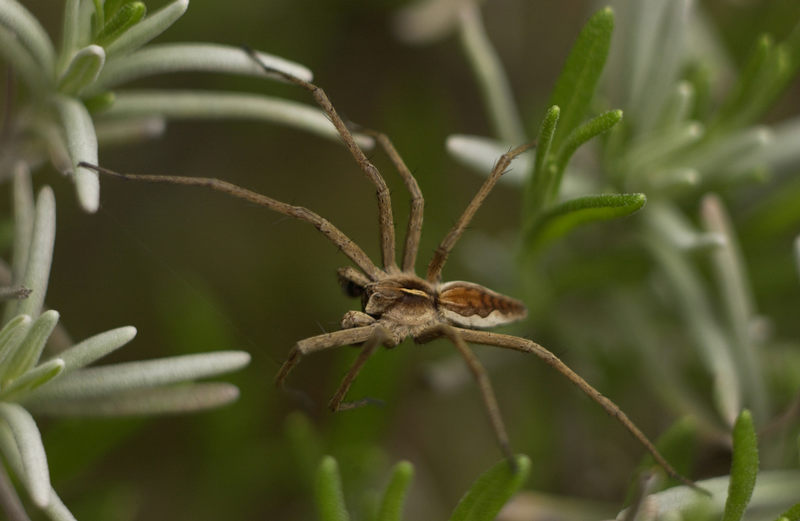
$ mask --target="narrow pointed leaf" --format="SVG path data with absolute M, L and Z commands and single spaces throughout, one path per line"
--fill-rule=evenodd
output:
M 105 356 L 129 342 L 136 336 L 137 332 L 136 328 L 131 326 L 126 326 L 95 335 L 67 349 L 59 354 L 59 358 L 63 360 L 65 365 L 64 370 L 67 372 L 84 367 Z
M 344 497 L 342 489 L 341 480 L 336 460 L 330 456 L 325 456 L 322 460 L 317 470 L 314 489 L 315 500 L 320 521 L 349 521 L 349 517 L 344 502 Z
M 5 26 L 16 34 L 22 43 L 36 59 L 42 69 L 52 71 L 55 64 L 55 53 L 53 45 L 44 29 L 36 18 L 16 0 L 0 0 L 0 25 Z
M 59 318 L 59 313 L 53 310 L 48 310 L 37 318 L 31 326 L 25 338 L 11 355 L 6 364 L 6 368 L 2 380 L 4 382 L 15 379 L 22 374 L 35 365 L 39 358 L 47 340 L 58 322 Z
M 10 427 L 14 441 L 19 451 L 24 472 L 21 477 L 34 503 L 38 506 L 43 508 L 48 505 L 50 498 L 50 482 L 46 456 L 39 431 L 31 415 L 24 409 L 18 405 L 9 403 L 0 403 L 0 416 Z
M 36 367 L 28 371 L 10 383 L 7 388 L 3 390 L 2 395 L 4 399 L 10 400 L 25 392 L 36 388 L 46 383 L 62 373 L 64 366 L 63 360 L 56 358 L 43 363 Z
M 317 466 L 324 455 L 323 440 L 306 415 L 299 411 L 294 411 L 288 415 L 285 421 L 284 430 L 292 458 L 298 468 L 298 474 L 311 481 L 310 476 L 314 476 Z
M 66 0 L 62 33 L 62 43 L 60 51 L 58 71 L 62 71 L 66 67 L 66 62 L 78 48 L 80 6 L 81 0 Z
M 16 303 L 15 313 L 33 316 L 39 316 L 47 289 L 52 260 L 55 237 L 55 202 L 53 190 L 46 186 L 40 190 L 36 203 L 34 223 L 27 261 L 21 285 L 33 291 L 29 297 Z
M 339 141 L 341 137 L 323 111 L 304 104 L 256 94 L 201 91 L 192 91 L 132 90 L 115 92 L 115 103 L 103 113 L 103 120 L 157 115 L 168 118 L 183 119 L 212 118 L 235 118 L 263 120 L 302 129 L 327 138 Z M 354 136 L 359 146 L 370 149 L 373 145 L 373 138 L 356 132 Z
M 7 358 L 17 351 L 19 344 L 22 342 L 30 327 L 32 320 L 28 315 L 17 315 L 6 324 L 0 332 L 0 379 L 8 367 Z
M 219 73 L 241 74 L 261 77 L 280 78 L 266 72 L 242 49 L 225 45 L 199 44 L 169 44 L 151 45 L 129 54 L 122 59 L 109 60 L 93 87 L 85 93 L 91 95 L 129 81 L 152 75 L 188 71 L 199 71 Z M 263 53 L 258 53 L 259 58 L 266 64 L 310 82 L 312 76 L 311 72 L 303 66 L 281 58 Z
M 585 117 L 607 57 L 614 25 L 614 15 L 612 10 L 606 7 L 593 15 L 580 32 L 554 88 L 549 104 L 551 106 L 556 105 L 561 108 L 560 122 L 553 141 L 553 147 L 558 150 L 566 137 Z
M 71 170 L 73 174 L 79 201 L 84 210 L 93 214 L 99 208 L 99 180 L 96 172 L 76 165 L 83 161 L 94 164 L 98 163 L 97 139 L 91 117 L 83 104 L 77 99 L 61 96 L 55 99 L 66 136 L 68 150 L 71 162 Z
M 126 31 L 107 46 L 108 55 L 118 55 L 135 50 L 139 48 L 158 36 L 168 28 L 184 14 L 188 8 L 189 0 L 175 0 L 149 16 Z
M 104 25 L 95 38 L 95 43 L 101 46 L 105 46 L 112 42 L 142 20 L 146 13 L 146 7 L 144 3 L 136 1 L 123 4 Z
M 787 510 L 780 515 L 775 521 L 800 521 L 800 503 L 797 503 Z
M 407 491 L 413 475 L 413 466 L 410 462 L 402 461 L 395 465 L 390 482 L 385 492 L 378 512 L 377 521 L 402 521 L 402 515 L 404 503 Z
M 108 366 L 88 368 L 73 371 L 37 390 L 33 395 L 39 400 L 48 398 L 65 397 L 73 398 L 98 396 L 109 393 L 172 384 L 225 373 L 240 369 L 249 363 L 250 357 L 248 353 L 239 351 L 227 351 L 180 356 L 154 360 L 122 363 Z
M 548 163 L 553 137 L 556 131 L 561 110 L 559 106 L 555 105 L 548 109 L 541 124 L 538 136 L 534 169 L 527 179 L 525 194 L 525 205 L 526 215 L 531 216 L 542 210 L 542 206 L 548 195 L 547 187 L 552 185 L 552 181 L 550 173 L 555 171 L 544 167 Z
M 102 47 L 95 45 L 91 45 L 77 52 L 60 79 L 58 88 L 60 92 L 69 95 L 73 95 L 78 93 L 82 89 L 93 82 L 97 77 L 105 62 L 105 52 Z
M 35 217 L 34 193 L 32 187 L 29 168 L 25 162 L 20 162 L 15 166 L 13 187 L 14 225 L 13 261 L 12 268 L 12 282 L 18 282 L 23 279 L 31 244 Z M 5 320 L 16 314 L 16 306 L 9 304 L 5 310 Z
M 524 243 L 528 249 L 535 250 L 560 237 L 564 236 L 574 228 L 583 224 L 608 220 L 623 217 L 631 214 L 642 208 L 646 202 L 646 195 L 639 193 L 632 194 L 609 194 L 585 196 L 560 203 L 536 218 L 526 231 L 524 237 Z
M 731 477 L 728 489 L 728 494 L 723 515 L 722 521 L 740 521 L 750 501 L 755 486 L 758 470 L 758 451 L 756 435 L 751 415 L 748 410 L 742 410 L 733 427 L 733 457 L 731 467 Z
M 582 124 L 576 128 L 568 135 L 560 149 L 558 151 L 556 160 L 559 171 L 563 171 L 571 157 L 579 147 L 590 139 L 606 132 L 616 125 L 622 118 L 623 114 L 621 110 L 612 110 L 603 113 Z M 557 190 L 557 182 L 554 189 Z
M 523 455 L 515 456 L 516 472 L 512 471 L 507 460 L 501 461 L 480 476 L 460 501 L 452 515 L 449 521 L 493 521 L 503 506 L 524 483 L 530 470 L 530 459 Z
M 234 385 L 223 382 L 204 382 L 195 384 L 164 387 L 159 387 L 117 392 L 94 396 L 72 398 L 68 397 L 34 401 L 27 405 L 36 413 L 57 416 L 132 416 L 187 413 L 219 407 L 235 401 L 239 395 L 239 389 Z

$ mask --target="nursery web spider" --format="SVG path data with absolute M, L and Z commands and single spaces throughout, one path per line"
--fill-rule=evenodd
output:
M 498 159 L 490 174 L 455 224 L 436 249 L 424 278 L 415 274 L 415 267 L 422 226 L 424 200 L 417 182 L 386 135 L 366 130 L 389 157 L 411 195 L 410 211 L 401 266 L 397 265 L 395 257 L 395 230 L 389 190 L 382 176 L 356 143 L 351 131 L 336 111 L 324 91 L 316 85 L 264 64 L 254 52 L 246 50 L 265 71 L 307 90 L 333 123 L 346 147 L 377 192 L 382 263 L 379 268 L 360 247 L 326 219 L 306 208 L 285 203 L 219 179 L 173 176 L 120 174 L 86 162 L 80 165 L 102 173 L 139 181 L 207 187 L 262 206 L 313 225 L 347 256 L 356 266 L 338 269 L 339 281 L 349 296 L 362 298 L 362 311 L 347 311 L 341 322 L 341 330 L 300 340 L 294 345 L 276 377 L 276 384 L 281 388 L 291 369 L 306 355 L 346 345 L 360 345 L 360 352 L 329 403 L 330 410 L 338 411 L 366 405 L 367 400 L 347 402 L 344 398 L 353 382 L 371 354 L 381 345 L 391 349 L 410 336 L 417 344 L 443 337 L 451 341 L 465 361 L 477 382 L 493 429 L 502 452 L 513 467 L 514 461 L 508 437 L 491 384 L 484 368 L 467 343 L 489 345 L 534 354 L 563 375 L 622 424 L 647 450 L 668 475 L 689 486 L 697 487 L 692 481 L 680 475 L 661 455 L 652 443 L 616 405 L 589 384 L 547 349 L 525 338 L 480 330 L 520 320 L 526 316 L 526 308 L 522 302 L 474 283 L 459 281 L 441 282 L 441 272 L 449 254 L 478 209 L 515 157 L 532 148 L 533 144 L 522 145 L 507 152 Z

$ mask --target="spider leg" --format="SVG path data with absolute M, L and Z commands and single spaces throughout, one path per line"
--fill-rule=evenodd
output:
M 401 271 L 414 273 L 422 229 L 424 206 L 424 199 L 417 181 L 386 134 L 359 126 L 358 130 L 374 138 L 379 145 L 384 151 L 398 172 L 411 196 L 409 217 L 405 239 Z
M 304 207 L 291 205 L 252 191 L 226 181 L 214 178 L 186 177 L 180 176 L 146 175 L 123 174 L 92 164 L 81 162 L 79 166 L 85 167 L 107 175 L 111 175 L 131 180 L 153 183 L 176 184 L 194 186 L 203 186 L 270 209 L 274 211 L 300 220 L 311 224 L 332 242 L 363 271 L 373 280 L 381 278 L 384 274 L 370 259 L 362 249 L 353 241 L 331 223 L 316 213 Z
M 441 272 L 450 252 L 473 217 L 513 159 L 534 146 L 536 143 L 529 143 L 517 147 L 504 154 L 499 158 L 492 171 L 450 231 L 445 237 L 435 251 L 434 255 L 429 264 L 426 277 L 428 281 L 434 283 L 439 281 L 441 277 Z
M 379 171 L 368 159 L 364 153 L 359 147 L 347 126 L 337 113 L 324 90 L 316 85 L 278 69 L 273 68 L 265 64 L 253 50 L 245 48 L 245 50 L 251 57 L 264 71 L 278 75 L 290 82 L 303 88 L 310 92 L 318 106 L 327 114 L 348 149 L 362 171 L 375 187 L 378 200 L 380 228 L 380 237 L 383 266 L 389 272 L 397 269 L 395 257 L 395 234 L 391 201 L 389 189 Z
M 466 362 L 479 387 L 489 419 L 502 452 L 507 459 L 512 470 L 516 470 L 516 461 L 512 452 L 508 436 L 492 386 L 485 369 L 479 360 L 465 342 L 470 340 L 461 334 L 464 330 L 445 324 L 438 324 L 418 335 L 415 339 L 419 338 L 424 343 L 438 337 L 447 337 L 455 346 Z
M 611 416 L 618 420 L 645 448 L 669 476 L 696 490 L 706 492 L 689 479 L 681 475 L 669 464 L 652 443 L 614 402 L 607 398 L 566 365 L 555 355 L 545 348 L 530 340 L 514 336 L 484 331 L 454 328 L 463 339 L 470 342 L 520 351 L 533 354 L 558 371 L 604 409 Z
M 300 360 L 305 355 L 332 348 L 361 343 L 370 338 L 376 326 L 371 325 L 322 334 L 301 340 L 296 343 L 290 351 L 287 359 L 281 367 L 275 379 L 276 386 L 282 388 L 286 378 L 291 370 Z
M 330 410 L 334 412 L 358 408 L 377 401 L 370 398 L 347 402 L 343 402 L 343 400 L 353 382 L 368 359 L 380 345 L 391 341 L 391 336 L 382 325 L 377 325 L 372 327 L 372 331 L 369 338 L 365 341 L 357 358 L 344 377 L 338 389 L 328 404 Z

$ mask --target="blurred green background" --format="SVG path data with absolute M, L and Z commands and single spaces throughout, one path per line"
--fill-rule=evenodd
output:
M 79 519 L 314 519 L 306 465 L 286 433 L 286 415 L 304 404 L 273 388 L 272 379 L 289 348 L 299 339 L 336 329 L 343 312 L 359 307 L 340 293 L 334 271 L 348 261 L 310 226 L 211 192 L 177 187 L 139 185 L 103 178 L 99 213 L 88 216 L 77 207 L 71 183 L 48 170 L 34 179 L 54 186 L 58 203 L 58 228 L 48 305 L 62 312 L 62 321 L 76 340 L 120 325 L 136 325 L 139 337 L 113 357 L 117 361 L 232 348 L 250 351 L 254 362 L 230 379 L 242 389 L 240 401 L 224 409 L 191 416 L 142 420 L 53 421 L 42 425 L 55 488 Z M 427 202 L 418 271 L 482 181 L 445 154 L 444 138 L 451 133 L 490 134 L 480 95 L 455 37 L 421 47 L 401 44 L 391 31 L 391 18 L 403 2 L 281 0 L 268 2 L 193 2 L 185 16 L 158 41 L 199 41 L 246 45 L 307 65 L 345 118 L 388 133 L 417 178 Z M 308 412 L 322 450 L 338 456 L 351 506 L 384 486 L 390 464 L 406 458 L 417 466 L 406 519 L 444 519 L 476 475 L 501 458 L 477 391 L 451 346 L 441 340 L 421 347 L 408 342 L 373 356 L 349 394 L 383 399 L 387 404 L 333 415 L 324 407 L 356 352 L 349 347 L 305 359 L 292 376 L 290 386 L 307 393 L 314 405 Z M 163 139 L 100 151 L 103 166 L 126 172 L 219 177 L 287 202 L 307 206 L 337 225 L 377 259 L 377 213 L 372 189 L 341 145 L 301 132 L 259 122 L 171 122 Z M 515 451 L 528 454 L 533 462 L 529 489 L 608 502 L 613 513 L 643 450 L 606 414 L 536 359 L 477 348 L 490 370 Z M 540 122 L 550 90 L 577 33 L 596 3 L 494 0 L 483 8 L 486 25 L 527 121 Z M 547 331 L 554 327 L 538 316 L 505 330 L 541 341 L 613 400 L 653 439 L 676 420 L 660 407 L 637 364 L 614 352 L 588 352 L 548 342 Z M 731 1 L 700 2 L 737 65 L 744 60 L 756 36 L 766 30 L 784 36 L 800 13 L 793 0 Z M 800 338 L 797 279 L 760 277 L 756 242 L 744 245 L 757 291 L 783 319 L 775 323 L 783 337 Z M 134 86 L 254 91 L 312 103 L 304 91 L 257 79 L 201 74 L 162 76 Z M 520 191 L 500 185 L 482 208 L 470 228 L 492 237 L 511 237 L 518 231 Z M 443 278 L 471 280 L 522 298 L 514 271 L 493 274 L 493 281 L 469 269 L 477 250 L 460 245 L 451 257 Z M 392 189 L 399 230 L 404 230 L 408 196 L 382 154 L 372 154 Z M 61 4 L 50 1 L 24 2 L 54 35 L 58 33 Z M 726 472 L 729 456 L 723 448 L 704 452 L 698 478 Z M 547 320 L 570 322 L 570 309 L 596 305 L 597 294 L 574 293 Z M 776 120 L 799 112 L 800 99 L 796 82 L 770 116 Z M 464 380 L 448 390 L 432 389 L 424 377 L 443 372 Z M 578 337 L 592 336 L 594 323 L 574 323 Z M 151 12 L 164 3 L 150 1 Z

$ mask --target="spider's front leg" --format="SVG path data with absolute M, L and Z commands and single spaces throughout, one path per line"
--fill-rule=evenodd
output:
M 368 326 L 356 327 L 319 335 L 298 341 L 291 349 L 287 359 L 281 367 L 275 379 L 276 386 L 283 389 L 285 380 L 291 370 L 300 360 L 304 356 L 308 354 L 328 349 L 347 345 L 364 343 L 371 336 L 375 326 L 373 325 L 366 325 Z

